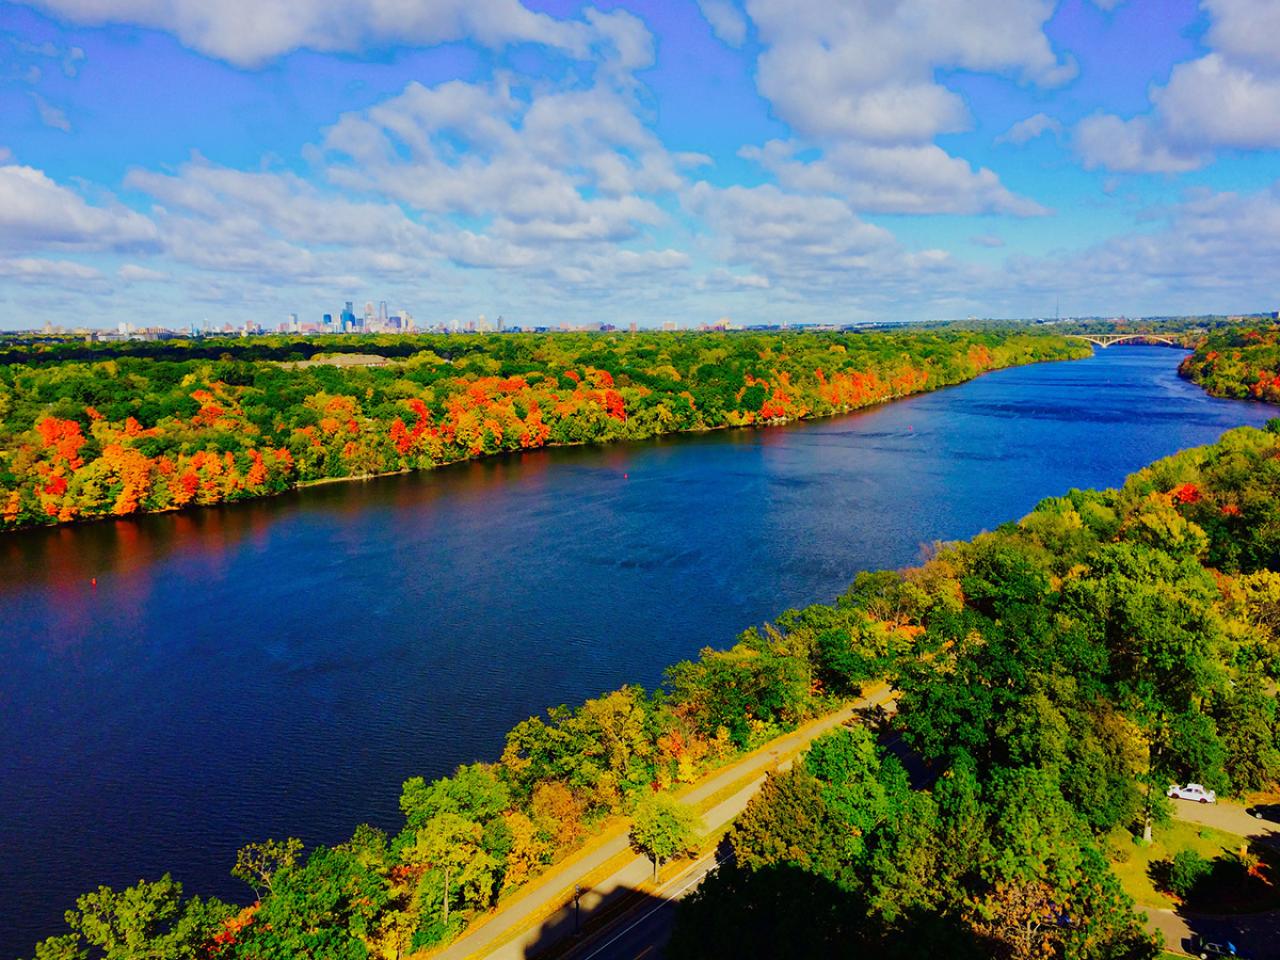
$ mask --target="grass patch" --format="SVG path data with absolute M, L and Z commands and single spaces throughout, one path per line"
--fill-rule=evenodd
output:
M 1112 866 L 1126 892 L 1142 907 L 1171 909 L 1180 905 L 1177 900 L 1156 888 L 1152 879 L 1152 866 L 1169 859 L 1183 850 L 1192 850 L 1209 860 L 1233 854 L 1248 842 L 1238 835 L 1208 827 L 1181 821 L 1174 821 L 1155 830 L 1152 844 L 1145 847 L 1133 841 L 1127 831 L 1116 831 L 1112 836 L 1109 846 L 1121 856 L 1128 855 L 1120 862 L 1113 862 Z

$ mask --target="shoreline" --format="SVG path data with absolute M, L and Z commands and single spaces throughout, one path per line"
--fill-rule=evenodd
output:
M 66 529 L 112 521 L 125 521 L 143 517 L 186 513 L 234 506 L 278 497 L 310 488 L 428 472 L 465 463 L 491 460 L 501 457 L 543 450 L 595 447 L 603 448 L 625 443 L 648 442 L 662 438 L 715 433 L 729 430 L 751 431 L 789 426 L 800 423 L 830 419 L 880 407 L 906 399 L 968 384 L 993 373 L 1046 363 L 1069 363 L 1090 358 L 1081 356 L 1030 361 L 991 368 L 966 379 L 888 396 L 862 406 L 846 408 L 823 415 L 780 418 L 740 425 L 728 424 L 656 433 L 650 436 L 601 442 L 548 443 L 522 450 L 505 450 L 445 461 L 431 466 L 337 477 L 324 477 L 298 481 L 282 490 L 208 504 L 193 503 L 178 507 L 139 511 L 121 515 L 107 514 L 83 516 L 50 524 L 32 524 L 0 528 L 0 537 L 37 531 Z

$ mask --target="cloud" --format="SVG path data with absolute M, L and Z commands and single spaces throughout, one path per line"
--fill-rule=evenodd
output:
M 41 121 L 45 126 L 67 132 L 71 132 L 71 125 L 64 111 L 48 103 L 40 94 L 34 92 L 30 94 L 35 104 Z
M 1280 180 L 1252 194 L 1202 190 L 1191 191 L 1181 203 L 1161 212 L 1153 228 L 1117 236 L 1083 251 L 1042 258 L 1012 258 L 1008 270 L 1011 279 L 1022 287 L 1050 291 L 1064 288 L 1063 277 L 1088 277 L 1090 303 L 1111 302 L 1115 311 L 1140 312 L 1157 303 L 1162 310 L 1211 311 L 1274 308 L 1274 266 L 1280 259 Z
M 1061 83 L 1075 73 L 1074 63 L 1056 56 L 1042 29 L 1054 6 L 1047 0 L 1015 0 L 1001 5 L 1001 17 L 993 18 L 983 0 L 909 0 L 888 4 L 875 0 L 858 0 L 834 5 L 813 0 L 748 0 L 747 7 L 762 45 L 757 74 L 758 88 L 793 131 L 793 137 L 742 151 L 759 162 L 790 189 L 839 196 L 861 212 L 921 214 L 966 214 L 990 212 L 1032 217 L 1047 212 L 1039 203 L 1009 192 L 990 168 L 976 168 L 933 142 L 938 135 L 967 129 L 972 119 L 962 98 L 937 80 L 940 69 L 963 69 L 1000 73 L 1043 86 Z
M 742 46 L 746 39 L 748 24 L 743 14 L 731 0 L 698 0 L 699 7 L 715 34 L 721 41 L 734 48 Z
M 988 248 L 1002 248 L 1006 246 L 1005 242 L 1001 237 L 991 234 L 984 234 L 970 237 L 970 241 L 973 245 Z
M 118 204 L 107 207 L 91 206 L 77 194 L 53 181 L 41 171 L 31 167 L 12 164 L 0 167 L 0 249 L 17 249 L 25 252 L 38 249 L 132 250 L 154 248 L 157 242 L 157 232 L 154 223 L 146 217 Z
M 177 261 L 206 271 L 247 275 L 270 283 L 284 279 L 309 283 L 326 283 L 351 276 L 353 270 L 368 270 L 385 276 L 397 272 L 425 274 L 434 255 L 430 231 L 409 219 L 396 205 L 357 201 L 329 194 L 292 173 L 246 172 L 218 166 L 197 157 L 173 175 L 135 168 L 126 176 L 126 186 L 151 197 L 153 216 L 165 254 Z M 399 255 L 395 260 L 385 256 L 391 251 Z
M 489 83 L 448 82 L 429 88 L 414 81 L 399 95 L 361 113 L 345 115 L 326 132 L 319 157 L 333 183 L 346 189 L 378 194 L 426 214 L 448 217 L 487 218 L 489 240 L 517 244 L 618 241 L 633 238 L 645 227 L 660 223 L 665 217 L 653 197 L 677 191 L 685 181 L 680 169 L 699 159 L 672 155 L 637 116 L 627 94 L 604 86 L 556 91 L 520 90 L 502 79 Z
M 794 190 L 840 195 L 860 211 L 881 213 L 946 214 L 1003 213 L 1021 217 L 1045 215 L 1048 211 L 1035 201 L 1015 195 L 1002 185 L 994 172 L 986 168 L 974 169 L 967 161 L 950 155 L 936 145 L 881 146 L 846 143 L 829 147 L 819 159 L 806 162 L 794 159 L 794 144 L 773 140 L 761 148 L 746 148 L 741 152 L 775 174 L 782 185 Z
M 62 70 L 65 76 L 72 78 L 77 75 L 80 63 L 84 61 L 86 57 L 84 50 L 77 46 L 71 46 L 63 55 L 61 61 Z
M 1269 0 L 1201 0 L 1212 21 L 1205 40 L 1213 49 L 1205 56 L 1174 66 L 1167 84 L 1150 89 L 1152 111 L 1126 120 L 1110 114 L 1098 113 L 1078 123 L 1075 133 L 1075 147 L 1088 167 L 1101 167 L 1120 172 L 1180 172 L 1204 166 L 1221 149 L 1258 150 L 1280 149 L 1280 60 L 1272 39 L 1280 30 L 1280 7 Z
M 1047 133 L 1052 133 L 1056 136 L 1060 136 L 1063 131 L 1062 123 L 1044 113 L 1040 112 L 1026 118 L 1014 124 L 1003 134 L 996 138 L 996 143 L 1010 143 L 1016 145 L 1022 145 Z
M 1277 58 L 1275 75 L 1265 75 L 1244 64 L 1215 53 L 1174 69 L 1167 86 L 1153 91 L 1152 98 L 1162 123 L 1164 136 L 1175 149 L 1191 152 L 1201 145 L 1248 150 L 1280 148 L 1280 58 Z
M 718 188 L 701 181 L 683 194 L 682 202 L 688 211 L 701 219 L 709 231 L 709 253 L 724 265 L 745 270 L 745 278 L 718 267 L 704 279 L 704 284 L 724 288 L 726 283 L 758 290 L 770 289 L 776 297 L 798 301 L 833 297 L 866 296 L 875 299 L 916 295 L 923 276 L 949 274 L 953 265 L 946 252 L 935 250 L 906 252 L 887 229 L 862 221 L 845 202 L 836 198 L 790 194 L 772 185 Z
M 1202 4 L 1210 15 L 1212 21 L 1205 41 L 1232 61 L 1267 72 L 1275 72 L 1280 66 L 1274 39 L 1280 35 L 1280 7 L 1270 0 L 1202 0 Z
M 467 39 L 492 49 L 527 41 L 582 54 L 590 41 L 590 29 L 581 21 L 563 21 L 528 9 L 517 0 L 432 0 L 428 3 L 399 0 L 121 0 L 26 0 L 29 4 L 69 22 L 92 25 L 126 23 L 173 33 L 182 43 L 203 54 L 246 68 L 256 68 L 283 54 L 302 48 L 323 52 L 358 52 L 386 45 L 431 45 Z
M 934 81 L 937 68 L 1009 73 L 1029 82 L 1055 86 L 1073 76 L 1076 67 L 1053 54 L 1042 28 L 1054 9 L 1049 0 L 1008 0 L 995 18 L 985 0 L 905 0 L 892 4 L 871 0 L 833 4 L 812 0 L 748 0 L 748 10 L 766 48 L 759 59 L 759 89 L 801 136 L 816 138 L 837 137 L 887 144 L 927 142 L 937 135 L 967 127 L 968 111 L 959 96 Z
M 1074 132 L 1074 144 L 1087 169 L 1104 168 L 1118 172 L 1143 172 L 1176 173 L 1197 169 L 1209 160 L 1208 153 L 1201 151 L 1184 154 L 1162 142 L 1159 132 L 1147 118 L 1139 117 L 1127 121 L 1113 115 L 1099 113 L 1086 118 L 1078 123 Z
M 170 279 L 169 275 L 163 272 L 143 267 L 135 264 L 129 263 L 121 266 L 117 272 L 117 276 L 123 280 L 133 282 L 155 282 L 166 281 Z
M 26 257 L 12 258 L 0 257 L 0 278 L 15 280 L 24 285 L 50 286 L 62 290 L 69 289 L 96 292 L 101 292 L 108 288 L 105 277 L 95 268 L 72 261 L 39 259 Z

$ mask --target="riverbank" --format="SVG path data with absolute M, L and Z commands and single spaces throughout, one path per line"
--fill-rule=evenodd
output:
M 1280 326 L 1264 323 L 1253 327 L 1246 326 L 1213 333 L 1201 339 L 1194 351 L 1180 366 L 1180 374 L 1213 396 L 1275 404 L 1280 404 Z
M 1046 335 L 917 332 L 901 334 L 781 334 L 727 338 L 711 334 L 673 339 L 655 335 L 585 338 L 484 338 L 469 344 L 467 356 L 447 361 L 424 344 L 418 353 L 386 365 L 282 367 L 274 361 L 163 361 L 125 357 L 97 362 L 0 367 L 0 408 L 11 411 L 0 424 L 0 531 L 195 508 L 266 497 L 326 482 L 386 476 L 517 451 L 615 442 L 736 427 L 776 425 L 846 413 L 973 379 L 982 373 L 1032 362 L 1087 357 L 1089 347 Z

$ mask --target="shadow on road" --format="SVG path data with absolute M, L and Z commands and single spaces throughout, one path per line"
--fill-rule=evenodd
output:
M 1202 951 L 1200 943 L 1234 944 L 1239 956 L 1251 960 L 1280 960 L 1280 911 L 1271 911 L 1263 913 L 1210 916 L 1183 913 L 1178 911 L 1178 915 L 1191 931 L 1191 937 L 1185 938 L 1179 944 L 1168 944 L 1194 956 L 1199 956 Z
M 647 892 L 620 886 L 607 896 L 592 901 L 597 905 L 589 912 L 583 907 L 580 922 L 576 921 L 572 904 L 545 920 L 537 938 L 526 947 L 524 955 L 529 960 L 603 960 L 635 956 L 647 947 L 659 948 L 669 934 L 670 917 L 664 925 L 654 923 L 660 914 L 674 914 L 675 904 Z M 660 955 L 652 950 L 644 955 L 649 960 Z M 660 936 L 661 943 L 641 942 Z

